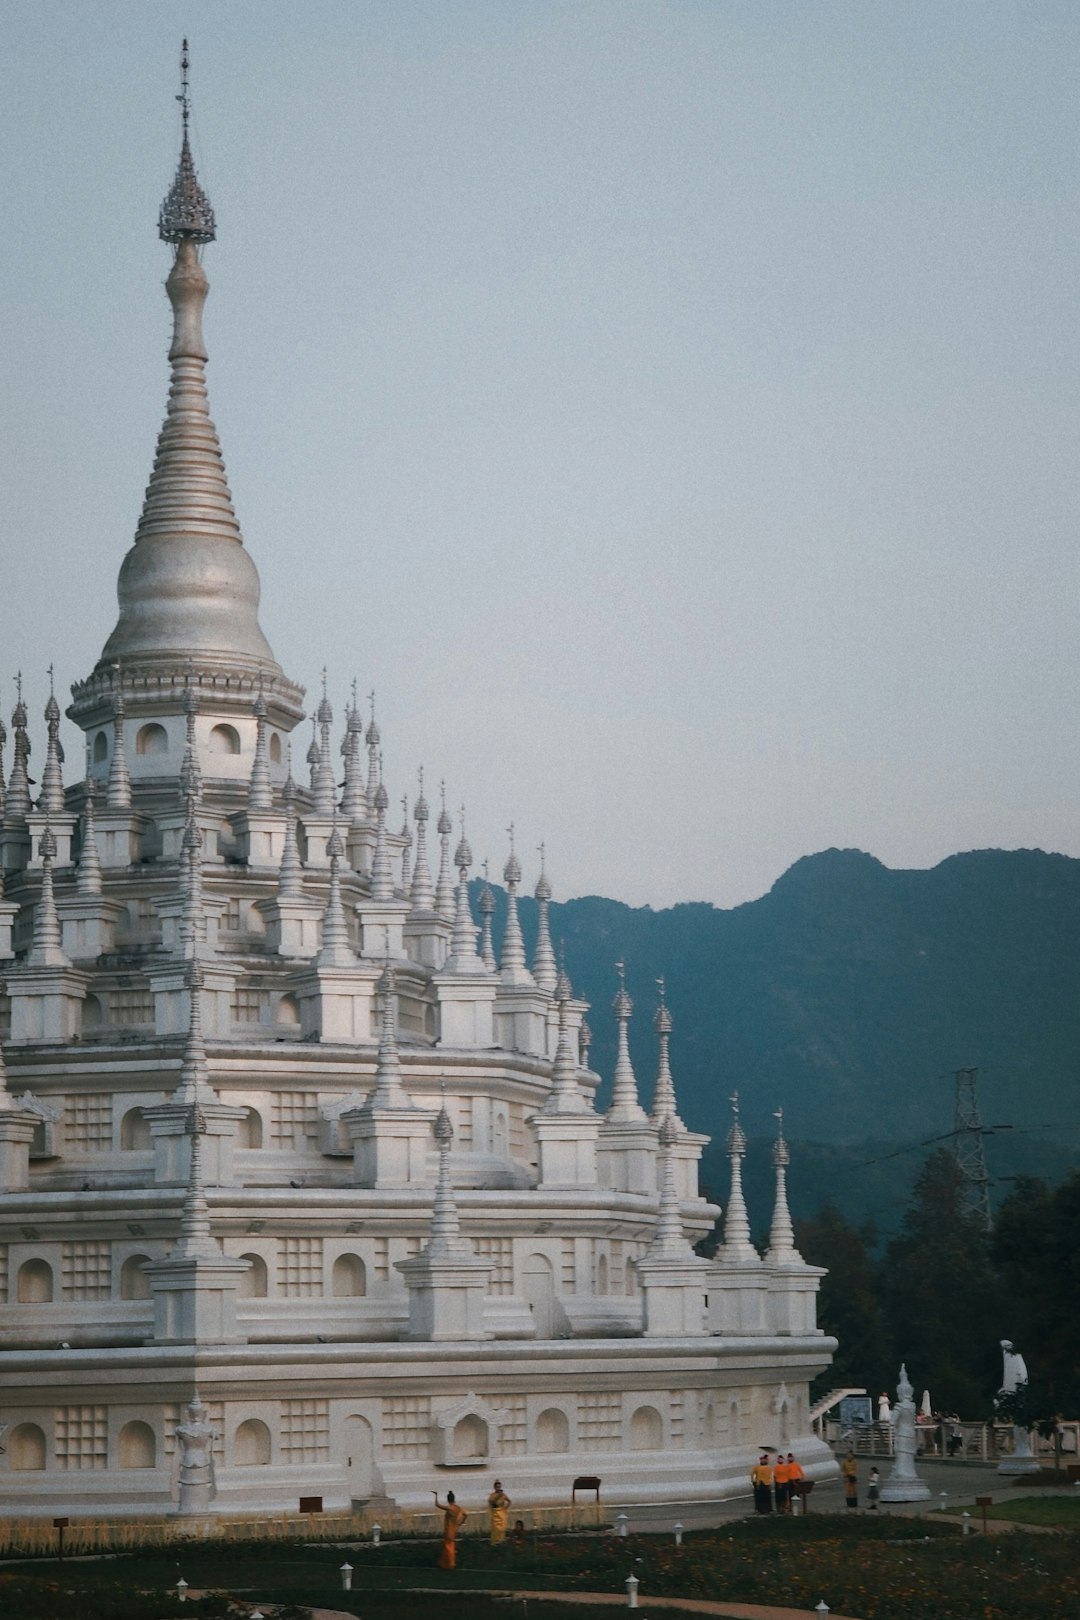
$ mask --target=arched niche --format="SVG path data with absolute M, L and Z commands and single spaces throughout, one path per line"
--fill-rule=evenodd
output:
M 102 1027 L 104 1020 L 103 1007 L 99 998 L 93 994 L 88 994 L 83 1000 L 81 1006 L 81 1024 L 84 1030 Z
M 168 737 L 165 728 L 157 722 L 151 722 L 142 726 L 136 734 L 135 743 L 135 753 L 140 756 L 163 755 L 168 752 Z
M 92 746 L 92 754 L 94 763 L 102 763 L 108 758 L 108 736 L 104 730 L 96 732 Z
M 120 1134 L 120 1148 L 126 1151 L 148 1151 L 153 1149 L 153 1138 L 148 1124 L 140 1106 L 127 1110 L 121 1119 Z
M 279 998 L 275 1011 L 275 1023 L 283 1030 L 298 1030 L 300 1026 L 300 1017 L 298 1004 L 295 998 L 290 994 L 286 993 Z
M 22 1304 L 38 1304 L 52 1302 L 54 1295 L 54 1283 L 52 1267 L 43 1259 L 33 1259 L 25 1262 L 19 1269 L 16 1284 L 16 1301 Z
M 252 1107 L 247 1107 L 243 1116 L 237 1123 L 236 1142 L 237 1148 L 252 1149 L 260 1149 L 263 1144 L 263 1125 L 261 1115 L 258 1110 Z
M 43 1471 L 46 1467 L 46 1442 L 43 1430 L 36 1423 L 28 1422 L 17 1425 L 12 1431 L 8 1443 L 10 1466 L 15 1471 Z
M 150 1257 L 143 1254 L 137 1254 L 128 1257 L 122 1264 L 120 1272 L 120 1298 L 127 1300 L 136 1300 L 149 1299 L 152 1293 L 150 1283 L 143 1268 L 150 1262 Z
M 363 1297 L 366 1293 L 366 1268 L 361 1257 L 353 1253 L 344 1253 L 335 1259 L 332 1267 L 331 1292 L 335 1297 Z
M 269 742 L 269 756 L 272 763 L 280 764 L 283 757 L 283 750 L 281 737 L 279 733 L 275 732 L 271 732 Z
M 609 1288 L 609 1278 L 608 1259 L 606 1255 L 602 1253 L 598 1256 L 596 1278 L 597 1294 L 603 1296 L 608 1294 Z
M 626 1297 L 636 1297 L 639 1291 L 638 1267 L 635 1259 L 629 1258 L 626 1263 L 624 1284 Z
M 219 723 L 212 728 L 209 736 L 208 749 L 210 754 L 219 756 L 228 755 L 239 755 L 241 751 L 241 746 L 239 734 L 234 727 L 225 723 Z
M 658 1450 L 662 1448 L 663 1440 L 663 1425 L 661 1415 L 655 1407 L 644 1405 L 636 1409 L 631 1418 L 629 1428 L 629 1445 L 631 1450 Z
M 147 1423 L 139 1420 L 132 1420 L 122 1426 L 117 1438 L 117 1454 L 118 1464 L 121 1469 L 136 1469 L 153 1468 L 156 1464 L 156 1439 L 153 1431 Z
M 451 1451 L 453 1460 L 459 1463 L 482 1460 L 489 1455 L 489 1433 L 488 1424 L 476 1413 L 469 1413 L 455 1424 L 452 1433 Z
M 537 1452 L 548 1454 L 560 1454 L 569 1451 L 569 1422 L 566 1413 L 556 1408 L 547 1408 L 538 1415 L 535 1430 Z
M 239 1277 L 238 1295 L 243 1298 L 265 1298 L 268 1294 L 268 1273 L 265 1261 L 261 1255 L 254 1253 L 245 1253 L 238 1258 L 248 1262 L 248 1271 Z
M 234 1456 L 233 1460 L 236 1466 L 268 1466 L 271 1460 L 271 1436 L 267 1425 L 259 1419 L 251 1418 L 241 1423 L 235 1431 L 233 1448 Z

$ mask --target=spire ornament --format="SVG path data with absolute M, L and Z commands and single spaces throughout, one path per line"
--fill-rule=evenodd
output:
M 112 701 L 114 719 L 113 732 L 113 748 L 107 784 L 106 797 L 107 807 L 111 810 L 129 810 L 132 806 L 131 784 L 126 761 L 124 729 L 126 710 L 118 665 L 114 671 L 115 680 Z
M 552 1072 L 553 1085 L 541 1112 L 560 1114 L 593 1112 L 577 1081 L 577 1066 L 568 1020 L 568 1009 L 572 994 L 572 986 L 563 968 L 558 972 L 555 989 L 558 1008 L 558 1034 Z
M 402 1084 L 400 1057 L 397 1042 L 396 1015 L 396 982 L 392 965 L 388 960 L 376 985 L 376 991 L 380 998 L 380 1024 L 378 1053 L 374 1088 L 367 1102 L 367 1108 L 399 1109 L 412 1107 Z
M 39 843 L 41 862 L 41 889 L 38 903 L 34 911 L 32 941 L 27 957 L 28 966 L 70 967 L 71 963 L 62 946 L 62 931 L 54 897 L 53 866 L 57 852 L 57 839 L 47 821 Z
M 266 724 L 267 706 L 262 681 L 252 707 L 256 722 L 256 741 L 249 787 L 249 810 L 257 812 L 265 812 L 273 810 L 273 798 L 267 746 Z
M 96 790 L 90 770 L 89 746 L 88 746 L 84 787 L 82 832 L 79 861 L 76 874 L 76 892 L 81 896 L 100 896 L 102 892 L 102 872 L 95 828 L 94 809 Z
M 454 973 L 474 973 L 482 971 L 484 966 L 476 951 L 476 929 L 473 923 L 468 895 L 468 873 L 472 860 L 472 851 L 465 835 L 465 810 L 463 805 L 459 811 L 461 835 L 454 854 L 454 863 L 458 872 L 458 882 L 456 886 L 452 937 L 446 967 L 447 971 Z
M 637 1084 L 629 1052 L 628 1037 L 628 1025 L 633 1012 L 633 1004 L 625 986 L 625 963 L 621 960 L 615 965 L 619 976 L 619 987 L 613 1002 L 613 1009 L 618 1025 L 616 1062 L 613 1079 L 612 1100 L 606 1116 L 610 1121 L 624 1121 L 645 1122 L 647 1117 L 638 1097 Z
M 678 1115 L 674 1083 L 670 1065 L 669 1045 L 672 1026 L 672 1018 L 666 1003 L 666 986 L 664 977 L 656 980 L 660 1001 L 653 1020 L 653 1027 L 658 1037 L 659 1047 L 658 1069 L 654 1088 L 651 1118 L 654 1124 L 658 1125 L 666 1118 L 670 1118 L 678 1130 L 685 1131 L 685 1125 Z
M 297 791 L 290 765 L 283 790 L 283 799 L 285 810 L 285 826 L 278 880 L 279 898 L 290 900 L 302 899 L 304 895 L 302 871 L 298 847 L 296 797 Z
M 802 1258 L 795 1245 L 794 1233 L 787 1199 L 786 1178 L 787 1167 L 790 1162 L 790 1152 L 783 1133 L 783 1107 L 778 1107 L 773 1114 L 777 1124 L 777 1135 L 771 1152 L 776 1182 L 774 1209 L 766 1258 L 768 1264 L 803 1264 Z
M 323 922 L 321 947 L 316 960 L 320 967 L 347 967 L 356 965 L 356 957 L 349 940 L 347 921 L 342 901 L 340 867 L 345 851 L 344 843 L 335 819 L 327 846 L 330 863 L 329 895 Z
M 436 828 L 440 839 L 440 862 L 435 891 L 434 908 L 438 915 L 448 922 L 453 922 L 455 911 L 454 887 L 450 874 L 451 867 L 449 846 L 453 825 L 446 808 L 445 781 L 440 784 L 441 808 Z
M 50 815 L 63 815 L 66 809 L 62 773 L 64 751 L 59 737 L 60 711 L 54 692 L 54 668 L 50 664 L 48 672 L 50 684 L 50 692 L 45 711 L 47 727 L 47 743 L 45 764 L 42 775 L 42 789 L 38 802 L 38 809 Z
M 6 805 L 6 791 L 4 771 L 4 750 L 8 735 L 2 719 L 0 719 L 0 820 L 4 816 Z
M 662 1168 L 659 1206 L 656 1226 L 645 1256 L 648 1260 L 681 1261 L 693 1256 L 693 1251 L 683 1231 L 674 1167 L 673 1151 L 678 1139 L 678 1129 L 672 1117 L 667 1114 L 660 1123 L 659 1138 Z
M 340 806 L 341 815 L 347 826 L 352 827 L 362 824 L 369 819 L 369 810 L 361 770 L 361 755 L 363 736 L 363 724 L 356 700 L 356 680 L 353 684 L 352 702 L 346 712 L 346 729 L 341 748 L 344 761 L 344 773 L 343 788 Z
M 13 737 L 13 760 L 7 795 L 6 812 L 8 819 L 14 821 L 24 821 L 32 810 L 28 766 L 31 749 L 27 728 L 28 724 L 28 713 L 22 694 L 22 676 L 20 671 L 15 678 L 17 690 L 17 701 L 12 713 Z
M 541 859 L 540 875 L 534 893 L 538 909 L 538 929 L 532 969 L 533 976 L 539 988 L 551 994 L 555 994 L 558 975 L 550 931 L 549 914 L 552 891 L 546 872 L 546 850 L 543 842 L 538 846 Z
M 479 897 L 478 906 L 481 916 L 481 958 L 486 969 L 491 972 L 497 972 L 497 965 L 493 943 L 493 917 L 496 905 L 495 898 L 488 879 L 488 859 L 483 862 L 484 884 Z
M 371 899 L 382 902 L 392 901 L 394 896 L 392 868 L 386 832 L 386 816 L 388 804 L 388 795 L 381 781 L 377 785 L 373 800 L 373 812 L 376 824 L 375 843 L 372 859 L 370 886 Z
M 411 893 L 411 852 L 413 839 L 409 824 L 409 803 L 407 795 L 403 795 L 401 802 L 403 809 L 403 823 L 400 836 L 402 841 L 401 860 L 401 890 L 407 896 Z
M 731 1169 L 731 1184 L 724 1225 L 724 1240 L 717 1258 L 723 1261 L 739 1263 L 760 1263 L 760 1258 L 750 1239 L 750 1225 L 742 1186 L 741 1165 L 747 1146 L 746 1135 L 741 1125 L 739 1095 L 737 1091 L 731 1095 L 733 1122 L 727 1136 L 726 1147 Z
M 434 907 L 434 892 L 427 855 L 426 831 L 430 813 L 423 787 L 423 766 L 419 771 L 419 794 L 414 807 L 413 815 L 416 825 L 415 857 L 410 895 L 412 912 L 430 913 Z
M 507 830 L 510 838 L 510 853 L 504 868 L 507 897 L 507 910 L 500 963 L 500 977 L 504 984 L 531 986 L 535 982 L 528 968 L 518 909 L 518 889 L 521 879 L 521 866 L 514 849 L 514 827 L 512 822 Z
M 188 41 L 183 39 L 181 56 L 181 91 L 177 98 L 182 110 L 182 146 L 176 175 L 160 207 L 158 231 L 162 241 L 177 245 L 187 242 L 202 245 L 215 240 L 215 219 L 209 200 L 198 181 L 191 153 L 189 136 L 190 104 L 188 72 L 190 63 Z
M 433 1209 L 430 1239 L 423 1253 L 428 1259 L 451 1260 L 463 1257 L 473 1257 L 472 1245 L 461 1235 L 458 1211 L 453 1195 L 449 1164 L 449 1155 L 454 1134 L 453 1127 L 446 1109 L 445 1087 L 443 1085 L 441 1106 L 432 1128 L 439 1154 L 439 1165 Z
M 316 754 L 312 762 L 311 786 L 313 798 L 313 808 L 316 816 L 329 819 L 335 815 L 336 785 L 332 761 L 331 732 L 333 710 L 327 694 L 327 672 L 324 666 L 322 673 L 323 694 L 316 713 L 319 737 Z
M 369 818 L 374 812 L 374 795 L 381 778 L 381 734 L 375 719 L 375 693 L 373 689 L 368 695 L 370 707 L 370 721 L 367 729 L 366 740 L 368 755 L 368 769 L 366 794 Z M 357 748 L 359 764 L 359 739 Z M 407 825 L 407 804 L 406 806 L 406 827 Z

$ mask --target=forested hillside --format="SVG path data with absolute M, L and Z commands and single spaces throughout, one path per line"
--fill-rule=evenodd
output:
M 856 1219 L 878 1203 L 898 1214 L 922 1155 L 889 1157 L 897 1148 L 948 1133 L 953 1123 L 953 1069 L 977 1065 L 983 1121 L 1012 1128 L 988 1140 L 988 1153 L 998 1173 L 1063 1173 L 1080 1138 L 1080 861 L 1036 851 L 979 851 L 952 857 L 931 870 L 890 870 L 864 852 L 831 850 L 799 860 L 761 899 L 727 911 L 696 902 L 657 912 L 591 896 L 552 906 L 552 936 L 563 940 L 574 989 L 592 1002 L 593 1065 L 609 1080 L 614 1057 L 615 961 L 623 957 L 635 1007 L 630 1048 L 646 1102 L 655 1070 L 656 977 L 664 975 L 673 1018 L 672 1059 L 681 1112 L 689 1124 L 722 1139 L 729 1116 L 727 1097 L 737 1087 L 751 1138 L 769 1133 L 773 1108 L 782 1103 L 788 1135 L 799 1146 L 792 1176 L 793 1204 L 807 1213 L 831 1193 Z M 768 1165 L 762 1142 L 748 1165 L 749 1183 L 767 1194 Z M 721 1195 L 727 1180 L 713 1147 L 705 1174 Z M 522 923 L 531 950 L 537 914 L 531 899 L 522 904 Z M 497 939 L 505 902 L 498 892 Z

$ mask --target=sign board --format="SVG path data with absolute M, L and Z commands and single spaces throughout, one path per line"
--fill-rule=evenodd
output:
M 987 1507 L 993 1504 L 993 1498 L 989 1495 L 975 1497 L 975 1505 L 981 1507 Z
M 53 1527 L 59 1529 L 67 1528 L 70 1523 L 69 1517 L 57 1517 L 53 1519 Z
M 872 1399 L 868 1396 L 847 1396 L 839 1402 L 839 1419 L 842 1429 L 861 1424 L 865 1425 L 873 1422 Z
M 323 1513 L 323 1496 L 303 1496 L 299 1498 L 299 1509 L 300 1513 Z

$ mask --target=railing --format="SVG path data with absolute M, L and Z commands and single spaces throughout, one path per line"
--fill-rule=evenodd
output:
M 390 1509 L 364 1513 L 270 1514 L 260 1518 L 200 1516 L 195 1524 L 176 1516 L 141 1519 L 70 1518 L 64 1530 L 64 1552 L 71 1555 L 162 1546 L 195 1539 L 230 1542 L 291 1540 L 324 1543 L 371 1541 L 372 1524 L 379 1522 L 383 1540 L 411 1536 L 435 1539 L 441 1534 L 443 1515 L 432 1511 L 408 1512 Z M 609 1522 L 608 1510 L 600 1503 L 580 1502 L 574 1505 L 514 1509 L 514 1517 L 522 1520 L 527 1531 L 599 1529 Z M 50 1555 L 56 1552 L 57 1534 L 50 1517 L 0 1520 L 0 1556 Z M 487 1513 L 473 1513 L 461 1534 L 488 1534 Z

